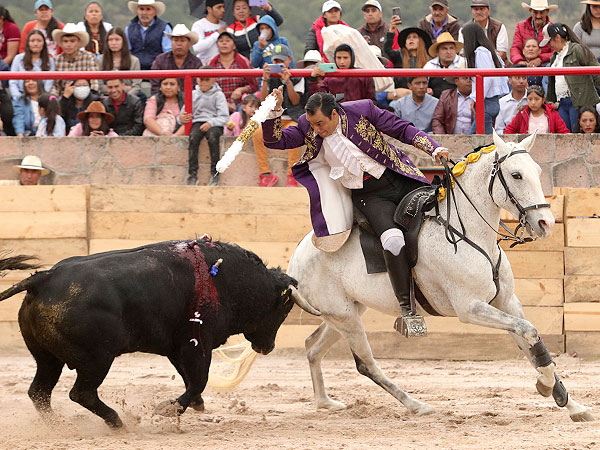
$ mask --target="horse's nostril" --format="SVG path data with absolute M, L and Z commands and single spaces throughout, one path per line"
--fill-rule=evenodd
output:
M 548 228 L 548 225 L 546 221 L 542 219 L 538 221 L 538 226 L 539 224 L 540 228 L 544 229 L 544 230 Z

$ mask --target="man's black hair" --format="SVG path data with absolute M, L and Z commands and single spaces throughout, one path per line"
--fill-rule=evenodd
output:
M 332 113 L 333 109 L 338 110 L 339 106 L 335 98 L 331 93 L 321 92 L 317 92 L 311 96 L 307 102 L 305 107 L 305 111 L 307 115 L 314 115 L 320 110 L 325 117 L 331 118 Z

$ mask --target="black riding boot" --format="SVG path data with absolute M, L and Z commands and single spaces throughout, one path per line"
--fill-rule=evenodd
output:
M 411 313 L 410 298 L 410 271 L 404 248 L 403 247 L 398 257 L 386 250 L 383 251 L 388 274 L 396 297 L 402 309 L 401 316 L 406 316 Z

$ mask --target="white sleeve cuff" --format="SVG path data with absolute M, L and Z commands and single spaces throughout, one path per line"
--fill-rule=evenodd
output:
M 437 147 L 434 152 L 433 152 L 431 156 L 433 161 L 435 162 L 436 160 L 436 155 L 440 153 L 442 151 L 447 151 L 448 149 L 444 147 Z
M 279 109 L 270 111 L 267 117 L 267 119 L 275 119 L 282 116 L 284 112 L 284 110 L 281 106 Z

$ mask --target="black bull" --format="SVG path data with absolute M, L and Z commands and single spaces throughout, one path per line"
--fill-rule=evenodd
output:
M 181 414 L 190 406 L 196 409 L 203 409 L 202 393 L 207 383 L 212 349 L 224 344 L 229 336 L 243 333 L 257 353 L 268 354 L 274 347 L 276 333 L 295 302 L 308 311 L 319 314 L 298 295 L 296 288 L 297 282 L 279 269 L 268 269 L 257 255 L 234 245 L 203 240 L 163 242 L 138 248 L 65 259 L 46 271 L 38 272 L 0 294 L 0 301 L 22 291 L 28 291 L 18 315 L 21 333 L 37 364 L 37 371 L 28 393 L 38 411 L 44 414 L 51 413 L 50 397 L 65 365 L 77 371 L 77 379 L 70 393 L 70 398 L 104 419 L 107 424 L 114 427 L 123 426 L 118 414 L 99 399 L 97 391 L 107 374 L 114 359 L 123 353 L 144 352 L 167 356 L 184 380 L 186 390 L 180 397 L 169 402 L 167 412 Z M 23 257 L 0 259 L 0 270 L 35 268 L 23 262 Z M 221 258 L 222 262 L 215 272 L 213 265 Z

